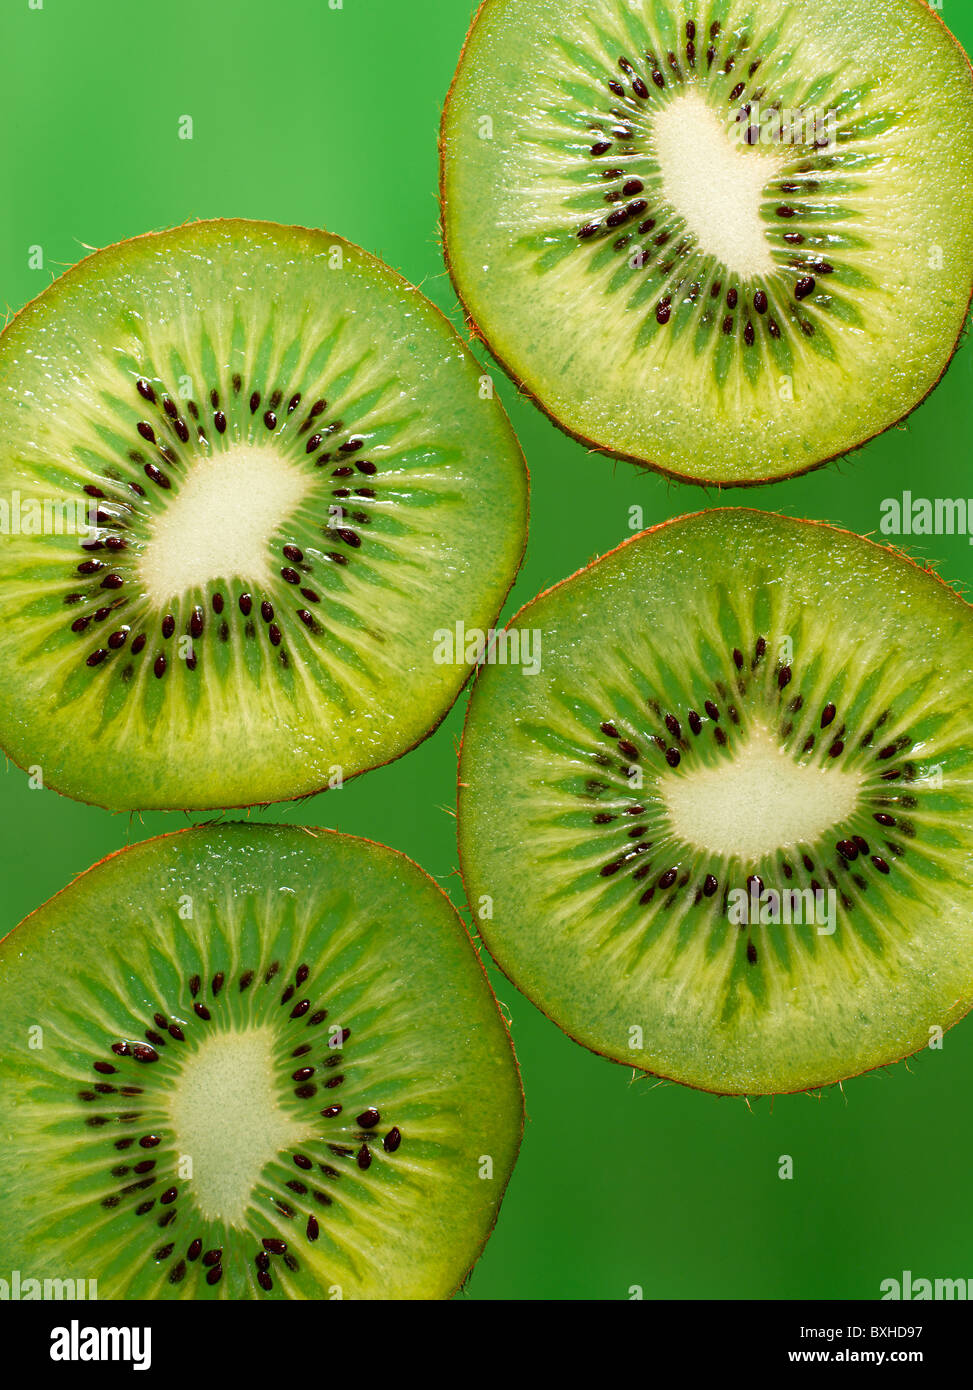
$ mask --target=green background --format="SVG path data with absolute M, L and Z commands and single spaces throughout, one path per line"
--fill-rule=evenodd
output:
M 320 0 L 171 0 L 163 7 L 126 1 L 1 0 L 0 302 L 13 313 L 88 249 L 196 217 L 245 216 L 330 228 L 386 258 L 462 324 L 440 254 L 437 223 L 438 116 L 471 14 L 468 0 Z M 647 1298 L 870 1298 L 904 1269 L 929 1277 L 973 1277 L 973 1197 L 968 1156 L 973 1138 L 973 1020 L 948 1033 L 944 1048 L 822 1094 L 744 1103 L 656 1083 L 586 1053 L 539 1015 L 505 980 L 494 980 L 509 1014 L 527 1091 L 528 1123 L 524 1146 L 494 1235 L 469 1285 L 469 1297 L 506 1299 L 625 1298 L 639 1285 Z M 589 454 L 557 431 L 496 372 L 499 390 L 522 441 L 532 473 L 532 525 L 527 557 L 506 613 L 629 535 L 629 508 L 643 507 L 644 525 L 720 502 L 719 496 Z M 934 397 L 908 422 L 841 464 L 775 487 L 731 493 L 726 500 L 839 523 L 862 533 L 878 533 L 882 498 L 968 496 L 969 441 L 973 427 L 973 354 L 965 347 Z M 376 838 L 411 855 L 462 903 L 454 836 L 455 763 L 463 700 L 434 737 L 413 754 L 321 798 L 260 813 L 259 820 L 323 824 Z M 187 822 L 181 814 L 111 815 L 29 787 L 24 773 L 9 765 L 0 774 L 1 933 L 97 859 L 124 845 Z M 969 540 L 961 537 L 912 538 L 910 552 L 967 593 L 973 569 Z M 964 0 L 947 0 L 942 15 L 969 49 L 973 47 L 973 16 Z M 794 1180 L 778 1178 L 779 1156 L 793 1156 Z M 43 247 L 44 269 L 27 268 L 32 246 Z M 177 138 L 185 115 L 195 123 L 192 141 Z

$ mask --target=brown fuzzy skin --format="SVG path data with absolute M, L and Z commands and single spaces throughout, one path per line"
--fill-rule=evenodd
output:
M 476 958 L 486 988 L 492 998 L 511 1049 L 521 1098 L 520 1128 L 510 1173 L 499 1194 L 494 1219 L 487 1232 L 472 1263 L 459 1282 L 449 1291 L 448 1298 L 454 1297 L 468 1281 L 486 1246 L 499 1218 L 500 1208 L 519 1155 L 525 1129 L 525 1097 L 522 1072 L 508 1022 L 502 1011 L 483 963 L 480 952 L 462 916 L 440 885 L 416 862 L 402 852 L 366 837 L 354 836 L 325 827 L 284 826 L 275 828 L 304 831 L 313 838 L 322 835 L 348 840 L 356 840 L 372 847 L 384 850 L 404 860 L 426 878 L 446 901 L 457 918 L 470 943 L 471 949 Z M 19 930 L 25 927 L 38 912 L 66 892 L 82 878 L 112 860 L 128 853 L 132 845 L 110 853 L 73 877 L 70 883 L 33 911 L 0 940 L 0 957 Z M 138 844 L 147 845 L 204 829 L 204 827 L 194 826 L 160 834 Z
M 970 285 L 966 315 L 943 369 L 922 397 L 900 417 L 848 449 L 806 465 L 793 471 L 755 479 L 727 480 L 697 477 L 682 473 L 646 458 L 611 449 L 573 430 L 553 414 L 498 353 L 478 324 L 463 297 L 450 256 L 446 225 L 445 158 L 446 124 L 452 97 L 470 40 L 482 14 L 491 4 L 493 0 L 482 0 L 472 20 L 444 103 L 439 134 L 440 167 L 439 190 L 440 216 L 440 238 L 445 265 L 472 340 L 483 344 L 523 397 L 532 402 L 559 430 L 592 453 L 630 463 L 646 471 L 653 471 L 670 480 L 705 488 L 725 489 L 758 487 L 803 476 L 843 459 L 852 458 L 876 438 L 906 423 L 929 398 L 943 380 L 967 331 L 973 300 L 973 277 Z M 973 65 L 962 46 L 937 12 L 931 9 L 926 0 L 913 1 L 931 14 L 966 62 L 973 84 Z
M 45 781 L 44 787 L 68 799 L 109 811 L 131 813 L 146 809 L 161 812 L 181 811 L 186 814 L 198 814 L 211 811 L 263 809 L 271 805 L 297 803 L 330 790 L 327 784 L 285 799 L 281 802 L 246 802 L 223 806 L 130 808 L 115 806 L 74 796 Z M 308 228 L 290 224 L 282 224 L 263 219 L 229 218 L 191 219 L 173 226 L 127 238 L 91 253 L 52 279 L 53 285 L 92 258 L 107 250 L 158 237 L 180 228 L 207 223 L 222 225 L 241 223 L 275 229 L 292 230 L 295 226 L 301 231 L 328 234 L 326 228 Z M 447 707 L 422 735 L 406 748 L 382 762 L 372 764 L 342 778 L 344 782 L 350 782 L 370 771 L 392 764 L 413 751 L 435 733 L 454 707 L 473 675 L 472 669 Z M 495 616 L 501 612 L 522 567 L 528 541 L 530 522 L 530 473 L 524 453 L 511 425 L 510 432 L 523 465 L 526 483 L 526 511 L 524 536 L 516 566 Z M 436 316 L 456 331 L 444 314 L 417 288 L 402 275 L 384 262 L 379 262 L 405 289 L 414 294 L 433 311 Z M 49 285 L 14 314 L 4 326 L 3 332 L 32 304 L 50 289 Z M 26 768 L 1 749 L 8 761 L 26 773 Z M 508 425 L 509 419 L 501 402 L 497 399 L 496 403 Z M 371 252 L 365 252 L 374 260 L 379 261 Z
M 750 1099 L 764 1095 L 815 1094 L 872 1071 L 883 1070 L 916 1055 L 925 1048 L 924 1044 L 891 1061 L 826 1082 L 790 1091 L 748 1093 L 714 1090 L 638 1067 L 602 1052 L 575 1036 L 526 994 L 521 985 L 490 952 L 496 966 L 517 990 L 566 1036 L 597 1056 L 645 1076 L 675 1083 L 705 1094 Z M 560 581 L 544 590 L 520 608 L 509 621 L 505 630 L 513 626 L 534 604 L 594 568 L 604 560 L 646 537 L 671 525 L 716 511 L 749 512 L 761 514 L 756 508 L 726 507 L 685 514 L 657 524 L 630 537 Z M 819 527 L 853 537 L 908 563 L 937 582 L 969 608 L 973 606 L 946 583 L 932 568 L 922 566 L 913 558 L 897 547 L 880 545 L 846 528 L 808 518 L 787 518 L 803 524 Z M 471 918 L 475 922 L 476 918 L 464 871 L 459 832 L 459 800 L 462 789 L 468 785 L 461 780 L 462 751 L 466 738 L 475 683 L 467 706 L 463 732 L 457 758 L 457 860 Z M 972 1000 L 965 1013 L 947 1026 L 947 1031 L 968 1016 L 973 1008 Z M 490 951 L 488 943 L 481 937 L 484 946 Z

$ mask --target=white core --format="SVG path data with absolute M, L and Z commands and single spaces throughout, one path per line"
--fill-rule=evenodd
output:
M 168 1108 L 179 1157 L 192 1160 L 191 1187 L 203 1218 L 242 1225 L 251 1194 L 266 1163 L 283 1149 L 307 1139 L 307 1129 L 278 1108 L 274 1058 L 279 1052 L 279 1040 L 272 1029 L 265 1027 L 242 1032 L 211 1035 L 186 1061 Z
M 653 122 L 653 143 L 666 197 L 694 235 L 702 251 L 722 261 L 731 273 L 743 277 L 767 276 L 776 268 L 760 212 L 766 187 L 789 155 L 734 141 L 729 116 L 722 120 L 701 95 L 691 90 L 662 107 Z
M 282 458 L 273 448 L 239 446 L 209 459 L 197 459 L 176 494 L 166 497 L 167 506 L 155 521 L 138 570 L 147 596 L 161 607 L 180 594 L 224 578 L 237 577 L 256 584 L 269 578 L 269 542 L 285 517 L 292 513 L 310 492 L 314 479 Z
M 660 789 L 674 833 L 692 845 L 712 853 L 754 859 L 781 848 L 814 841 L 855 810 L 860 796 L 861 776 L 835 766 L 799 765 L 767 729 L 757 726 L 730 761 L 666 777 Z

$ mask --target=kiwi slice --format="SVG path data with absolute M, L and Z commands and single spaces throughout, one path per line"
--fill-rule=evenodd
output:
M 469 667 L 434 662 L 434 633 L 443 628 L 489 629 L 517 570 L 526 534 L 526 477 L 522 455 L 500 405 L 481 386 L 480 369 L 451 326 L 417 291 L 373 257 L 330 233 L 237 220 L 198 223 L 122 243 L 84 259 L 19 314 L 0 337 L 0 507 L 9 514 L 0 539 L 0 744 L 19 765 L 42 768 L 45 784 L 80 799 L 116 808 L 199 808 L 284 800 L 317 791 L 406 752 L 437 726 L 469 675 Z
M 406 857 L 370 842 L 327 831 L 232 825 L 165 835 L 109 857 L 39 909 L 0 943 L 0 1108 L 8 1133 L 0 1151 L 0 1216 L 6 1257 L 25 1279 L 95 1279 L 100 1298 L 439 1298 L 461 1284 L 492 1229 L 522 1134 L 522 1095 L 511 1045 L 484 972 L 457 913 L 437 886 Z
M 912 1054 L 965 1014 L 973 1002 L 973 611 L 942 582 L 900 555 L 831 526 L 724 508 L 680 519 L 636 537 L 527 605 L 511 625 L 543 636 L 542 670 L 534 676 L 500 663 L 482 668 L 472 696 L 460 763 L 459 836 L 463 874 L 487 945 L 510 979 L 573 1038 L 618 1061 L 710 1091 L 759 1094 L 817 1087 Z
M 973 83 L 967 58 L 936 15 L 920 0 L 815 0 L 593 0 L 486 0 L 472 28 L 444 112 L 442 148 L 443 234 L 453 279 L 473 324 L 511 374 L 564 429 L 593 447 L 699 483 L 744 484 L 796 474 L 851 450 L 907 415 L 940 379 L 961 334 L 973 285 L 973 202 L 956 194 L 973 182 Z

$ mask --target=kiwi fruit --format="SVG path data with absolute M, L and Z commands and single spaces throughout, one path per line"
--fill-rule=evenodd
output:
M 526 538 L 526 470 L 513 432 L 456 331 L 423 296 L 375 258 L 328 232 L 240 220 L 200 222 L 124 242 L 85 258 L 18 314 L 0 336 L 0 560 L 0 744 L 18 765 L 41 770 L 47 787 L 111 808 L 207 808 L 270 802 L 311 794 L 399 756 L 437 727 L 469 675 L 470 667 L 433 661 L 433 634 L 457 623 L 488 630 L 514 578 Z
M 908 415 L 940 380 L 963 330 L 973 285 L 973 203 L 961 194 L 973 180 L 973 81 L 966 56 L 935 13 L 919 0 L 815 0 L 593 0 L 485 0 L 469 34 L 444 111 L 442 133 L 442 227 L 448 265 L 470 321 L 509 373 L 562 428 L 591 447 L 695 482 L 734 485 L 792 476 L 848 452 Z
M 7 1261 L 27 1277 L 96 1279 L 99 1298 L 171 1299 L 440 1298 L 461 1285 L 494 1225 L 522 1134 L 522 1095 L 512 1047 L 485 974 L 458 915 L 440 889 L 411 861 L 381 845 L 329 831 L 228 825 L 165 835 L 110 856 L 37 910 L 0 943 L 0 1108 L 10 1132 L 0 1150 L 0 1215 Z
M 511 632 L 541 634 L 542 668 L 534 676 L 501 661 L 482 667 L 471 697 L 460 766 L 459 841 L 463 878 L 485 942 L 508 977 L 572 1038 L 619 1062 L 708 1091 L 760 1095 L 816 1088 L 913 1054 L 962 1017 L 973 1004 L 973 609 L 940 580 L 901 555 L 834 527 L 742 509 L 718 509 L 672 521 L 633 538 L 528 604 L 511 623 Z

